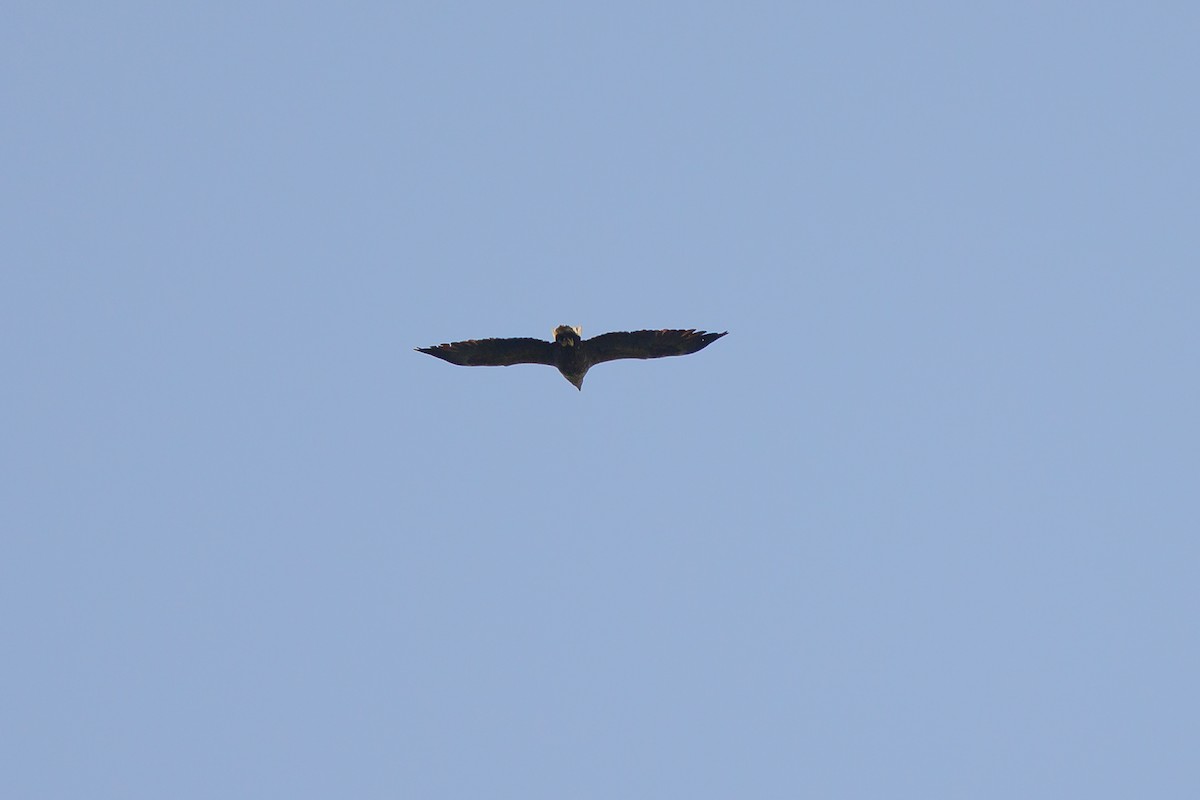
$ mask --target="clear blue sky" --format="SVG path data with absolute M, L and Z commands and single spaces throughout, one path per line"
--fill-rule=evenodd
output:
M 15 798 L 1192 798 L 1200 796 L 1200 416 L 1200 156 L 1200 11 L 1191 3 L 46 3 L 15 0 L 1 24 L 0 398 L 0 796 Z M 597 366 L 580 394 L 550 368 L 460 369 L 412 351 L 415 346 L 483 336 L 545 336 L 560 322 L 603 331 L 692 326 L 731 333 L 695 357 Z

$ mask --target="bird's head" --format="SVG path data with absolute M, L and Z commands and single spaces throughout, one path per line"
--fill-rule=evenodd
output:
M 556 342 L 563 346 L 573 346 L 581 340 L 582 334 L 582 330 L 581 326 L 573 326 L 561 325 L 554 329 L 553 336 Z

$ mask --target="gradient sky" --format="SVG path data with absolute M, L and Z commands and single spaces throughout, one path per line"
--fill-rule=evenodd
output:
M 9 0 L 1 23 L 0 415 L 0 795 L 12 798 L 1192 798 L 1200 796 L 1200 381 L 1200 92 L 1200 12 L 1194 3 L 52 3 Z M 412 351 L 415 346 L 485 336 L 546 336 L 557 323 L 603 331 L 687 326 L 731 333 L 694 357 L 597 366 L 580 393 L 548 367 L 461 369 Z

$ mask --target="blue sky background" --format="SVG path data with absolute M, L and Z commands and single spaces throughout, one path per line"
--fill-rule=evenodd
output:
M 0 424 L 0 795 L 15 798 L 397 798 L 1196 797 L 1200 791 L 1200 554 L 1198 389 L 1200 13 L 1192 3 L 178 3 L 52 4 L 15 1 L 0 24 L 1 135 Z M 604 330 L 693 326 L 731 334 L 694 357 L 598 366 L 580 394 L 551 368 L 461 369 L 413 352 L 412 347 L 477 336 L 545 336 L 560 322 Z

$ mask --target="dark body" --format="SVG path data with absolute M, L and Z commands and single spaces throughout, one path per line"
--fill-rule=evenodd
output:
M 564 377 L 581 391 L 583 379 L 591 365 L 587 357 L 587 348 L 578 331 L 567 326 L 559 326 L 555 331 L 555 342 L 553 346 L 555 365 Z
M 555 329 L 553 342 L 530 338 L 517 338 L 470 340 L 416 349 L 454 364 L 468 366 L 504 366 L 523 363 L 545 364 L 556 367 L 568 381 L 581 390 L 584 377 L 593 365 L 607 361 L 628 358 L 646 359 L 689 354 L 699 351 L 727 333 L 711 333 L 689 329 L 650 330 L 607 333 L 584 341 L 580 328 L 562 325 Z

